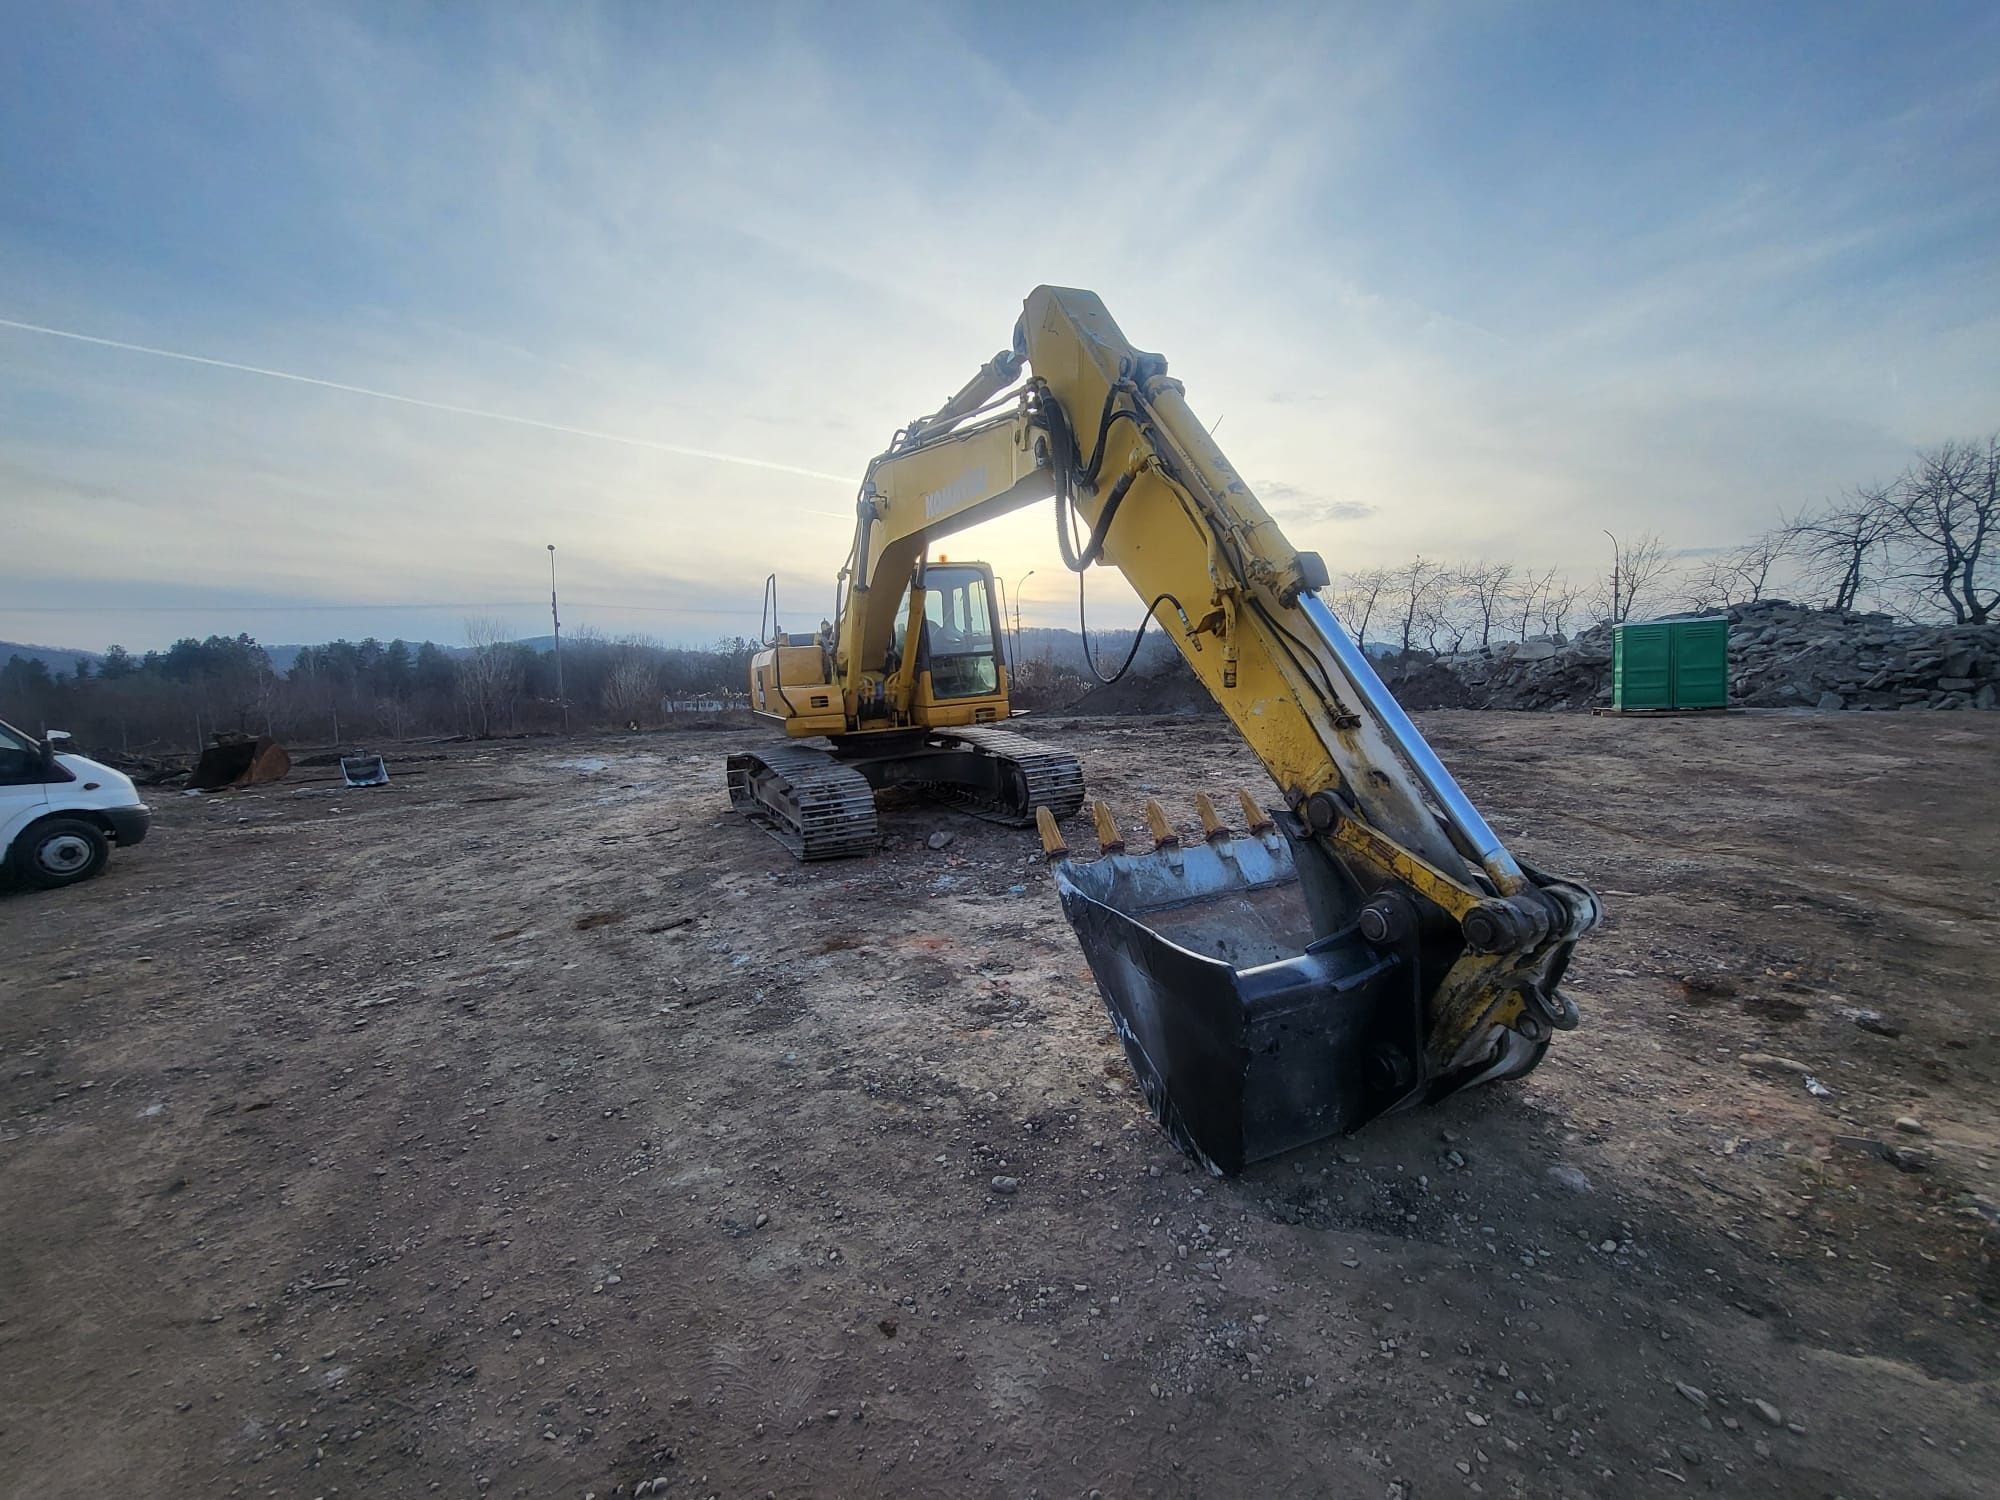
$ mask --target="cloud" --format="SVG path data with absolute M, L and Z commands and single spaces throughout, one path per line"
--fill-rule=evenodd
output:
M 1597 527 L 1659 531 L 1671 547 L 1704 548 L 1905 460 L 1911 447 L 1990 424 L 1998 406 L 1995 94 L 1976 61 L 1998 36 L 1885 16 L 1863 46 L 1872 114 L 1821 39 L 1750 35 L 1649 68 L 1644 25 L 1606 13 L 1548 31 L 1507 13 L 1197 10 L 1075 19 L 1067 48 L 1027 45 L 1011 14 L 853 7 L 836 10 L 453 10 L 425 28 L 325 6 L 24 21 L 13 36 L 23 88 L 0 98 L 0 136 L 45 148 L 0 155 L 0 192 L 27 209 L 0 224 L 0 317 L 222 362 L 209 367 L 0 328 L 0 635 L 135 645 L 240 626 L 231 601 L 276 639 L 307 639 L 333 616 L 361 631 L 410 633 L 458 601 L 538 599 L 550 543 L 590 624 L 694 637 L 753 627 L 764 574 L 817 618 L 852 532 L 836 476 L 859 476 L 899 424 L 934 408 L 1007 340 L 1022 297 L 1039 281 L 1096 288 L 1138 346 L 1163 351 L 1220 440 L 1288 526 L 1339 526 L 1340 568 L 1446 552 L 1590 569 Z M 1024 592 L 1026 623 L 1062 624 L 1076 607 L 1039 510 L 966 539 Z M 1104 134 L 1103 79 L 1136 76 L 1174 104 L 1135 151 Z M 303 374 L 330 387 L 268 379 L 232 365 Z
M 1327 500 L 1309 493 L 1294 485 L 1280 481 L 1263 481 L 1255 487 L 1255 491 L 1268 510 L 1277 518 L 1307 525 L 1364 520 L 1377 514 L 1377 507 L 1365 502 L 1342 500 Z

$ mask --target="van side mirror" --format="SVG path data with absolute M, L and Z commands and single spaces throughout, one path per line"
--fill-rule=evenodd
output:
M 70 732 L 59 730 L 47 730 L 43 738 L 42 745 L 42 756 L 45 764 L 51 768 L 55 766 L 57 753 L 72 740 Z

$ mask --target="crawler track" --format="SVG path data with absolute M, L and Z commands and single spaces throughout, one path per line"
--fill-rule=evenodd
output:
M 1057 819 L 1067 818 L 1081 807 L 1085 794 L 1082 766 L 1076 757 L 1008 730 L 986 727 L 970 727 L 933 731 L 929 739 L 935 744 L 962 748 L 1004 762 L 996 784 L 1005 789 L 999 797 L 988 796 L 978 788 L 958 782 L 927 783 L 932 794 L 978 816 L 1015 826 L 1033 825 L 1037 809 L 1046 805 Z
M 839 762 L 827 751 L 798 745 L 780 745 L 756 751 L 732 753 L 727 760 L 727 783 L 732 807 L 757 823 L 802 861 L 833 859 L 872 852 L 879 843 L 872 787 L 860 772 Z
M 731 754 L 726 765 L 731 806 L 763 827 L 803 861 L 825 860 L 872 852 L 879 843 L 873 796 L 876 786 L 907 786 L 981 818 L 1011 826 L 1032 825 L 1038 808 L 1047 807 L 1059 819 L 1075 814 L 1084 800 L 1083 772 L 1077 757 L 1006 730 L 980 727 L 931 731 L 921 749 L 886 757 L 842 759 L 826 750 L 791 743 Z

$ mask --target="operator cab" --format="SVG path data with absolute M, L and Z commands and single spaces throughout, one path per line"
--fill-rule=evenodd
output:
M 919 576 L 924 593 L 923 618 L 916 668 L 919 681 L 928 673 L 932 701 L 994 696 L 1000 692 L 1002 658 L 995 623 L 991 569 L 983 563 L 928 563 Z M 907 592 L 893 639 L 890 670 L 901 660 L 909 616 Z

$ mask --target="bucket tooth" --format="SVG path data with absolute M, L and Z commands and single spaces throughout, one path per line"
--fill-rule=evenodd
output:
M 1157 850 L 1170 850 L 1179 849 L 1181 842 L 1180 836 L 1169 821 L 1157 800 L 1148 799 L 1144 809 L 1149 831 Z
M 1091 813 L 1101 853 L 1107 855 L 1122 853 L 1125 848 L 1125 841 L 1115 819 L 1103 800 L 1093 799 L 1091 803 Z
M 1275 825 L 1272 819 L 1258 804 L 1246 789 L 1239 789 L 1237 794 L 1247 820 L 1248 829 L 1253 835 L 1272 831 Z
M 1206 792 L 1197 792 L 1195 799 L 1196 810 L 1203 827 L 1205 837 L 1211 841 L 1228 837 L 1229 830 L 1222 822 L 1213 801 Z
M 1036 824 L 1047 859 L 1051 862 L 1068 858 L 1069 851 L 1054 815 L 1046 805 L 1036 808 Z

